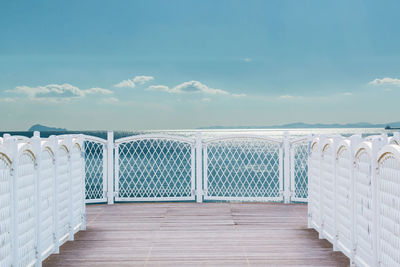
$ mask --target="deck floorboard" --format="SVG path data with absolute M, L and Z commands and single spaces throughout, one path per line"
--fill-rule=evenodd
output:
M 320 240 L 316 231 L 307 228 L 307 206 L 303 204 L 237 203 L 126 203 L 111 205 L 87 205 L 87 230 L 77 233 L 74 241 L 67 242 L 60 249 L 60 254 L 53 254 L 42 264 L 45 266 L 349 266 L 349 260 L 342 253 L 333 251 L 330 243 L 325 240 Z

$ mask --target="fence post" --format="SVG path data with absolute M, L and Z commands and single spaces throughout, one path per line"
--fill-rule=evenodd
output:
M 69 204 L 68 202 L 69 218 L 69 235 L 68 239 L 71 241 L 75 240 L 74 239 L 74 235 L 73 214 L 73 208 L 72 203 L 73 199 L 72 192 L 73 192 L 72 187 L 72 151 L 73 147 L 72 142 L 72 136 L 68 135 L 65 139 L 66 144 L 68 149 L 68 164 L 69 188 L 69 194 L 68 198 Z
M 362 138 L 361 134 L 355 134 L 350 137 L 350 151 L 351 155 L 350 156 L 351 164 L 350 169 L 351 167 L 351 172 L 350 176 L 351 180 L 351 189 L 350 193 L 351 207 L 351 219 L 350 217 L 351 223 L 351 235 L 352 251 L 350 259 L 350 264 L 355 267 L 355 261 L 354 263 L 356 253 L 355 232 L 356 231 L 355 218 L 356 214 L 355 203 L 355 183 L 354 179 L 355 179 L 354 175 L 355 169 L 355 155 L 357 146 L 362 142 Z
M 378 167 L 378 153 L 381 148 L 386 144 L 387 144 L 387 140 L 382 136 L 378 139 L 371 140 L 372 145 L 371 168 L 371 175 L 372 197 L 373 221 L 372 229 L 373 251 L 373 266 L 379 266 L 378 251 L 377 245 L 378 247 L 378 218 L 379 214 L 378 209 L 378 201 L 377 197 L 378 189 L 377 175 Z
M 38 267 L 42 266 L 42 260 L 41 253 L 42 251 L 40 239 L 41 227 L 40 228 L 41 220 L 40 216 L 41 214 L 40 206 L 41 208 L 41 176 L 40 172 L 41 168 L 41 141 L 39 132 L 35 131 L 32 140 L 32 145 L 33 151 L 35 155 L 36 160 L 35 164 L 36 172 L 35 195 L 35 228 L 36 238 L 35 242 L 36 252 L 36 266 Z
M 4 144 L 7 150 L 9 151 L 12 164 L 11 165 L 12 187 L 12 211 L 11 209 L 12 215 L 12 231 L 11 235 L 12 239 L 12 266 L 19 266 L 18 236 L 18 223 L 19 219 L 18 212 L 18 166 L 19 162 L 18 157 L 18 143 L 16 139 L 8 134 L 4 134 Z
M 202 159 L 203 161 L 202 152 L 202 135 L 201 133 L 197 133 L 196 138 L 196 200 L 199 204 L 200 203 L 202 202 L 203 194 L 203 184 L 202 165 Z
M 290 203 L 291 199 L 291 195 L 290 176 L 290 135 L 288 131 L 285 131 L 284 134 L 283 147 L 284 145 L 284 159 L 283 163 L 284 167 L 284 182 L 283 180 L 284 186 L 284 203 Z
M 114 149 L 114 135 L 113 131 L 108 131 L 107 134 L 107 201 L 109 205 L 114 203 L 114 174 L 113 170 L 114 164 L 114 157 L 113 153 Z
M 53 226 L 54 230 L 53 234 L 54 248 L 54 253 L 57 254 L 59 253 L 59 230 L 58 228 L 59 224 L 58 197 L 58 165 L 58 160 L 59 162 L 58 155 L 59 151 L 58 137 L 53 135 L 49 137 L 54 154 L 54 180 L 53 201 L 54 199 L 53 208 L 54 224 Z
M 333 182 L 334 186 L 333 191 L 333 198 L 334 222 L 334 232 L 333 249 L 334 251 L 338 251 L 337 243 L 339 238 L 337 228 L 337 151 L 339 147 L 342 137 L 339 135 L 335 135 L 333 139 L 333 152 L 332 150 L 333 158 Z
M 322 198 L 323 200 L 322 191 L 322 163 L 323 149 L 323 145 L 327 138 L 326 135 L 321 134 L 320 137 L 319 142 L 318 153 L 319 161 L 318 163 L 319 167 L 318 171 L 319 181 L 319 192 L 318 196 L 319 208 L 319 223 L 320 221 L 319 230 L 320 228 L 319 234 L 319 238 L 322 239 L 324 238 L 323 234 L 324 228 L 323 215 L 323 211 Z
M 86 230 L 86 201 L 85 203 L 86 197 L 86 188 L 85 190 L 86 184 L 86 174 L 85 170 L 86 168 L 85 163 L 86 165 L 85 158 L 85 148 L 84 143 L 85 145 L 85 140 L 84 135 L 80 134 L 78 138 L 78 143 L 80 144 L 81 148 L 81 159 L 82 163 L 81 176 L 81 197 L 82 211 L 81 216 L 82 222 L 80 230 Z
M 311 167 L 314 167 L 315 169 L 315 166 L 311 166 L 311 146 L 315 137 L 314 134 L 310 134 L 308 137 L 308 155 L 307 164 L 308 168 L 307 175 L 308 179 L 307 188 L 307 208 L 308 212 L 307 217 L 307 226 L 308 228 L 312 228 L 312 223 L 311 225 L 312 218 L 312 214 L 310 202 L 312 204 L 311 202 L 315 201 L 310 198 L 310 188 L 309 190 L 310 180 L 310 173 Z M 311 181 L 311 182 L 315 182 L 313 181 Z

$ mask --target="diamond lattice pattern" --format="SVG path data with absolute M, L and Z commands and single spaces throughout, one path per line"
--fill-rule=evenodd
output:
M 303 142 L 301 143 L 293 144 L 292 148 L 294 151 L 294 162 L 292 163 L 294 167 L 294 175 L 295 191 L 294 189 L 295 198 L 307 200 L 308 196 L 308 149 L 308 142 Z
M 119 159 L 119 197 L 124 198 L 167 198 L 188 197 L 192 196 L 192 184 L 191 180 L 192 174 L 191 162 L 192 158 L 192 147 L 190 144 L 173 140 L 161 139 L 145 139 L 143 140 L 137 140 L 120 144 L 118 153 Z
M 266 140 L 257 140 L 250 138 L 238 138 L 236 139 L 222 140 L 211 143 L 207 145 L 207 196 L 214 197 L 231 197 L 235 198 L 246 197 L 280 197 L 279 151 L 280 145 L 277 143 L 273 143 Z
M 103 151 L 104 145 L 100 143 L 91 141 L 85 141 L 84 145 L 85 149 L 85 172 L 86 176 L 85 183 L 86 195 L 86 199 L 90 199 L 93 200 L 98 199 L 102 199 L 104 195 L 103 188 L 104 183 L 103 176 L 103 157 L 104 159 Z

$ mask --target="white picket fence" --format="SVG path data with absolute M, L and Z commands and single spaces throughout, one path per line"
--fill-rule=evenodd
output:
M 267 136 L 247 135 L 240 134 L 213 138 L 202 138 L 202 134 L 198 133 L 195 137 L 186 137 L 169 135 L 151 134 L 131 136 L 114 140 L 112 132 L 108 132 L 108 140 L 90 136 L 84 136 L 84 147 L 86 159 L 86 203 L 107 202 L 111 204 L 115 201 L 231 201 L 263 201 L 306 202 L 308 194 L 307 186 L 308 180 L 307 163 L 310 138 L 303 138 L 291 139 L 288 132 L 278 140 Z
M 320 238 L 325 238 L 331 242 L 335 250 L 340 250 L 351 259 L 351 262 L 357 266 L 400 266 L 400 154 L 399 137 L 397 133 L 392 137 L 388 139 L 385 135 L 369 137 L 363 139 L 357 135 L 347 138 L 337 136 L 329 138 L 325 136 L 316 137 L 311 144 L 309 160 L 309 170 L 308 225 L 319 232 Z
M 75 232 L 85 229 L 85 193 L 84 189 L 85 165 L 82 150 L 83 140 L 82 136 L 74 136 L 68 135 L 43 139 L 36 132 L 34 137 L 30 138 L 6 135 L 0 139 L 0 266 L 41 266 L 43 260 L 47 258 L 50 254 L 59 252 L 59 247 L 68 240 L 73 240 Z

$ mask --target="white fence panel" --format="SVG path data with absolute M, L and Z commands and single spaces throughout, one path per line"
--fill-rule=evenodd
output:
M 116 201 L 150 201 L 195 200 L 195 144 L 194 140 L 181 137 L 161 135 L 143 135 L 119 139 L 115 141 L 115 175 Z
M 290 158 L 291 174 L 290 172 L 291 180 L 291 190 L 292 194 L 291 201 L 307 202 L 308 196 L 308 155 L 310 147 L 310 143 L 308 138 L 303 138 L 298 140 L 291 142 L 290 149 Z
M 204 141 L 204 157 L 203 161 L 204 165 L 204 200 L 229 200 L 252 201 L 283 201 L 283 176 L 282 163 L 283 159 L 282 142 L 265 137 L 245 135 L 247 136 L 229 136 L 211 139 Z
M 40 245 L 41 249 L 40 254 L 42 258 L 45 258 L 52 253 L 56 245 L 54 236 L 55 228 L 55 218 L 56 206 L 55 202 L 54 193 L 56 189 L 55 186 L 56 173 L 55 172 L 56 168 L 55 163 L 55 156 L 50 143 L 45 143 L 41 151 L 40 170 L 40 202 L 39 206 L 40 212 Z
M 337 245 L 340 250 L 343 251 L 346 256 L 351 257 L 353 248 L 352 232 L 353 202 L 352 196 L 353 184 L 352 179 L 353 159 L 349 140 L 344 140 L 339 146 L 336 153 L 336 188 L 335 192 L 336 208 L 335 214 L 336 216 L 336 225 Z
M 15 221 L 17 228 L 17 235 L 16 240 L 18 263 L 23 266 L 29 266 L 35 264 L 36 260 L 36 254 L 35 239 L 36 241 L 35 228 L 36 217 L 35 210 L 35 192 L 36 182 L 35 159 L 31 149 L 29 147 L 25 148 L 22 148 L 18 158 L 18 165 L 16 181 L 16 190 L 14 191 L 17 201 L 15 212 L 16 219 Z
M 85 187 L 86 203 L 90 203 L 107 202 L 107 197 L 106 195 L 107 191 L 107 149 L 111 149 L 106 146 L 107 141 L 103 139 L 91 136 L 84 136 L 85 141 L 84 142 L 85 166 Z
M 57 163 L 58 161 L 57 170 L 57 223 L 58 231 L 57 235 L 60 245 L 61 245 L 68 240 L 70 229 L 70 214 L 69 199 L 71 194 L 70 191 L 70 159 L 69 150 L 66 144 L 60 143 L 58 148 Z
M 321 173 L 321 177 L 320 181 L 321 185 L 321 217 L 322 235 L 326 238 L 332 242 L 334 242 L 335 238 L 335 220 L 334 216 L 335 212 L 334 207 L 334 199 L 335 177 L 335 154 L 333 140 L 329 139 L 324 143 L 322 143 Z
M 46 140 L 41 140 L 37 132 L 33 138 L 15 138 L 5 134 L 4 140 L 0 140 L 0 266 L 41 266 L 42 261 L 52 253 L 57 253 L 61 243 L 73 238 L 73 225 L 76 230 L 85 229 L 84 184 L 84 163 L 81 151 L 77 149 L 72 149 L 72 156 L 74 160 L 70 161 L 69 152 L 73 136 L 63 136 L 60 142 L 55 136 Z M 81 143 L 80 139 L 76 139 L 74 144 L 78 147 Z
M 310 144 L 310 151 L 308 165 L 308 182 L 309 180 L 308 189 L 308 223 L 309 227 L 312 227 L 319 231 L 321 227 L 321 215 L 320 186 L 321 159 L 320 148 L 320 141 L 318 137 Z
M 71 151 L 71 180 L 72 185 L 71 189 L 72 205 L 72 228 L 73 234 L 80 230 L 84 228 L 84 223 L 85 219 L 84 212 L 84 207 L 85 203 L 82 201 L 85 197 L 84 189 L 85 185 L 84 164 L 85 164 L 81 147 L 82 144 L 77 139 L 77 142 L 73 144 Z
M 360 145 L 355 157 L 355 168 L 354 172 L 355 188 L 355 194 L 354 198 L 355 204 L 355 240 L 356 248 L 355 263 L 365 266 L 373 266 L 374 259 L 373 254 L 374 249 L 373 244 L 373 226 L 374 212 L 373 195 L 371 162 L 372 160 L 372 148 L 370 142 L 365 142 Z
M 390 145 L 383 148 L 379 154 L 377 182 L 378 192 L 377 190 L 378 204 L 377 214 L 378 218 L 377 224 L 378 234 L 378 251 L 377 251 L 379 263 L 382 266 L 400 266 L 400 147 L 398 146 Z
M 4 151 L 0 148 L 0 266 L 10 266 L 13 260 L 12 255 L 12 222 L 13 204 L 11 191 L 12 189 L 12 180 L 13 178 L 11 174 L 11 161 Z

